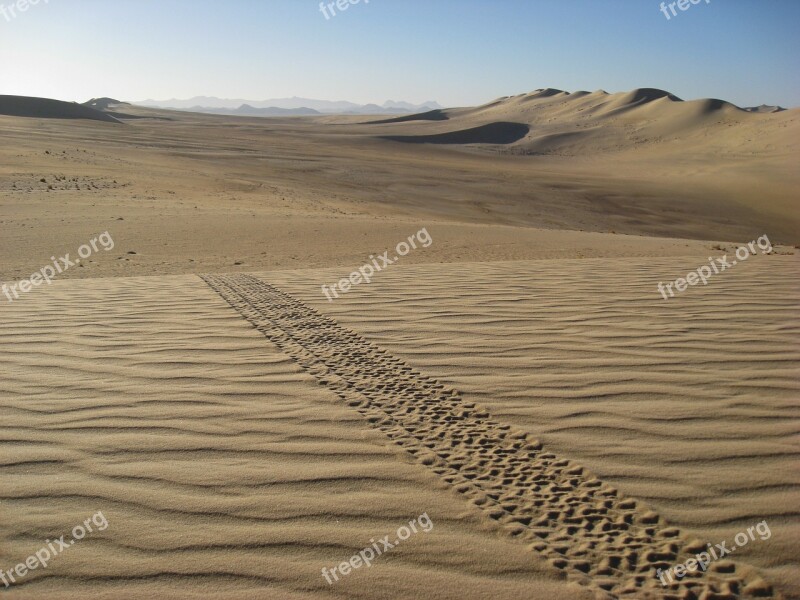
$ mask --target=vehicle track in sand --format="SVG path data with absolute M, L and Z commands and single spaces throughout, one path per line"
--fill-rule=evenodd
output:
M 434 380 L 293 297 L 251 275 L 201 275 L 203 280 L 255 327 L 317 379 L 422 464 L 427 466 L 504 528 L 510 536 L 526 544 L 568 578 L 594 590 L 599 598 L 639 598 L 695 600 L 734 600 L 738 598 L 778 598 L 782 597 L 749 567 L 723 559 L 712 562 L 706 572 L 696 571 L 664 588 L 656 575 L 657 569 L 668 569 L 707 549 L 707 543 L 690 538 L 635 499 L 627 498 L 579 465 L 548 452 L 527 433 L 491 419 L 487 411 L 463 399 L 458 392 Z

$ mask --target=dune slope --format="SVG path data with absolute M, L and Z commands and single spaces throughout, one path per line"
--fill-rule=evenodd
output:
M 118 119 L 100 110 L 84 105 L 43 98 L 18 96 L 0 95 L 0 115 L 45 119 L 83 119 L 116 123 L 121 123 Z

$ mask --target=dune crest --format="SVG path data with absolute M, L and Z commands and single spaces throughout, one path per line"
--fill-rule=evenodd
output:
M 789 141 L 791 135 L 800 140 L 800 123 L 790 112 L 767 106 L 746 110 L 723 100 L 711 98 L 686 101 L 668 91 L 654 88 L 640 88 L 625 92 L 610 94 L 604 91 L 570 93 L 552 87 L 514 96 L 503 97 L 477 107 L 446 109 L 394 119 L 370 122 L 371 125 L 394 125 L 399 129 L 382 138 L 402 142 L 469 144 L 476 133 L 489 131 L 502 132 L 511 123 L 517 124 L 514 132 L 520 135 L 479 136 L 482 143 L 497 146 L 496 150 L 514 154 L 584 156 L 654 148 L 665 143 L 685 145 L 688 152 L 702 154 L 710 146 L 739 147 L 752 141 L 754 128 L 758 129 L 759 147 L 781 153 L 785 162 L 787 154 L 796 149 L 798 143 Z M 427 129 L 405 134 L 400 128 L 409 128 L 415 124 Z M 522 125 L 528 125 L 529 131 L 523 135 Z

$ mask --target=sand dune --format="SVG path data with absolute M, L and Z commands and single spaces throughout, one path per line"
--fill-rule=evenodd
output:
M 480 123 L 482 127 L 508 122 L 530 126 L 530 134 L 511 141 L 502 139 L 495 144 L 516 143 L 517 153 L 554 153 L 578 156 L 612 151 L 619 152 L 634 146 L 672 141 L 685 142 L 695 136 L 708 137 L 711 130 L 726 137 L 742 138 L 744 126 L 758 124 L 760 134 L 771 142 L 786 146 L 783 129 L 791 122 L 794 133 L 798 133 L 795 114 L 788 119 L 772 119 L 777 111 L 761 109 L 747 111 L 723 100 L 709 99 L 685 101 L 665 90 L 642 88 L 613 95 L 603 91 L 570 93 L 554 89 L 538 90 L 529 94 L 503 98 L 479 107 L 436 111 L 436 120 L 449 122 L 443 126 L 455 133 L 459 125 Z M 372 124 L 410 123 L 431 118 L 409 116 L 400 119 L 377 121 Z M 720 125 L 735 126 L 734 132 L 722 129 Z M 629 125 L 635 125 L 636 136 L 625 128 Z M 544 146 L 539 141 L 546 137 L 549 143 Z M 466 140 L 459 143 L 485 143 Z
M 113 109 L 119 106 L 132 106 L 128 103 L 107 97 L 100 98 L 93 98 L 82 104 L 99 110 L 106 111 Z
M 46 119 L 83 119 L 119 123 L 119 120 L 104 112 L 84 105 L 43 98 L 16 96 L 0 95 L 0 115 Z
M 751 112 L 764 113 L 770 113 L 781 112 L 786 110 L 784 107 L 767 105 L 763 104 L 757 107 L 748 107 L 743 110 Z
M 465 233 L 470 244 L 455 241 L 433 249 L 437 260 L 506 260 L 561 256 L 596 256 L 597 242 L 578 231 L 745 242 L 767 232 L 774 243 L 799 243 L 800 215 L 793 198 L 800 181 L 795 157 L 798 153 L 796 110 L 762 115 L 737 111 L 736 119 L 698 128 L 683 141 L 666 137 L 694 118 L 662 119 L 663 113 L 693 106 L 662 98 L 629 112 L 640 120 L 609 122 L 587 114 L 586 121 L 570 121 L 610 95 L 600 91 L 563 101 L 551 96 L 520 105 L 522 99 L 506 99 L 497 113 L 464 117 L 450 110 L 448 120 L 363 125 L 363 118 L 251 119 L 126 107 L 125 114 L 137 116 L 120 129 L 89 121 L 26 119 L 0 116 L 0 201 L 3 205 L 0 272 L 16 278 L 41 266 L 42 257 L 76 248 L 103 227 L 119 238 L 124 250 L 111 261 L 94 260 L 68 277 L 184 273 L 322 266 L 354 262 L 426 223 Z M 379 138 L 383 136 L 436 136 L 500 121 L 526 123 L 531 132 L 499 154 L 491 144 L 404 144 Z M 573 230 L 560 243 L 543 244 L 534 230 Z M 307 239 L 322 242 L 325 251 L 309 251 Z

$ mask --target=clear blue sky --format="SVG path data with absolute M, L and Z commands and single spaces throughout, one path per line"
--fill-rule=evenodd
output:
M 388 99 L 414 101 L 436 100 L 448 106 L 473 104 L 542 87 L 618 91 L 641 87 L 662 87 L 684 98 L 717 97 L 745 106 L 763 103 L 800 107 L 800 0 L 704 0 L 669 20 L 659 11 L 660 0 L 369 0 L 327 20 L 319 9 L 319 0 L 85 0 L 42 0 L 9 22 L 0 15 L 0 93 L 39 96 L 82 101 L 94 96 L 110 96 L 126 100 L 185 98 L 202 95 L 256 100 L 292 96 L 380 103 Z M 6 8 L 13 0 L 0 0 Z

